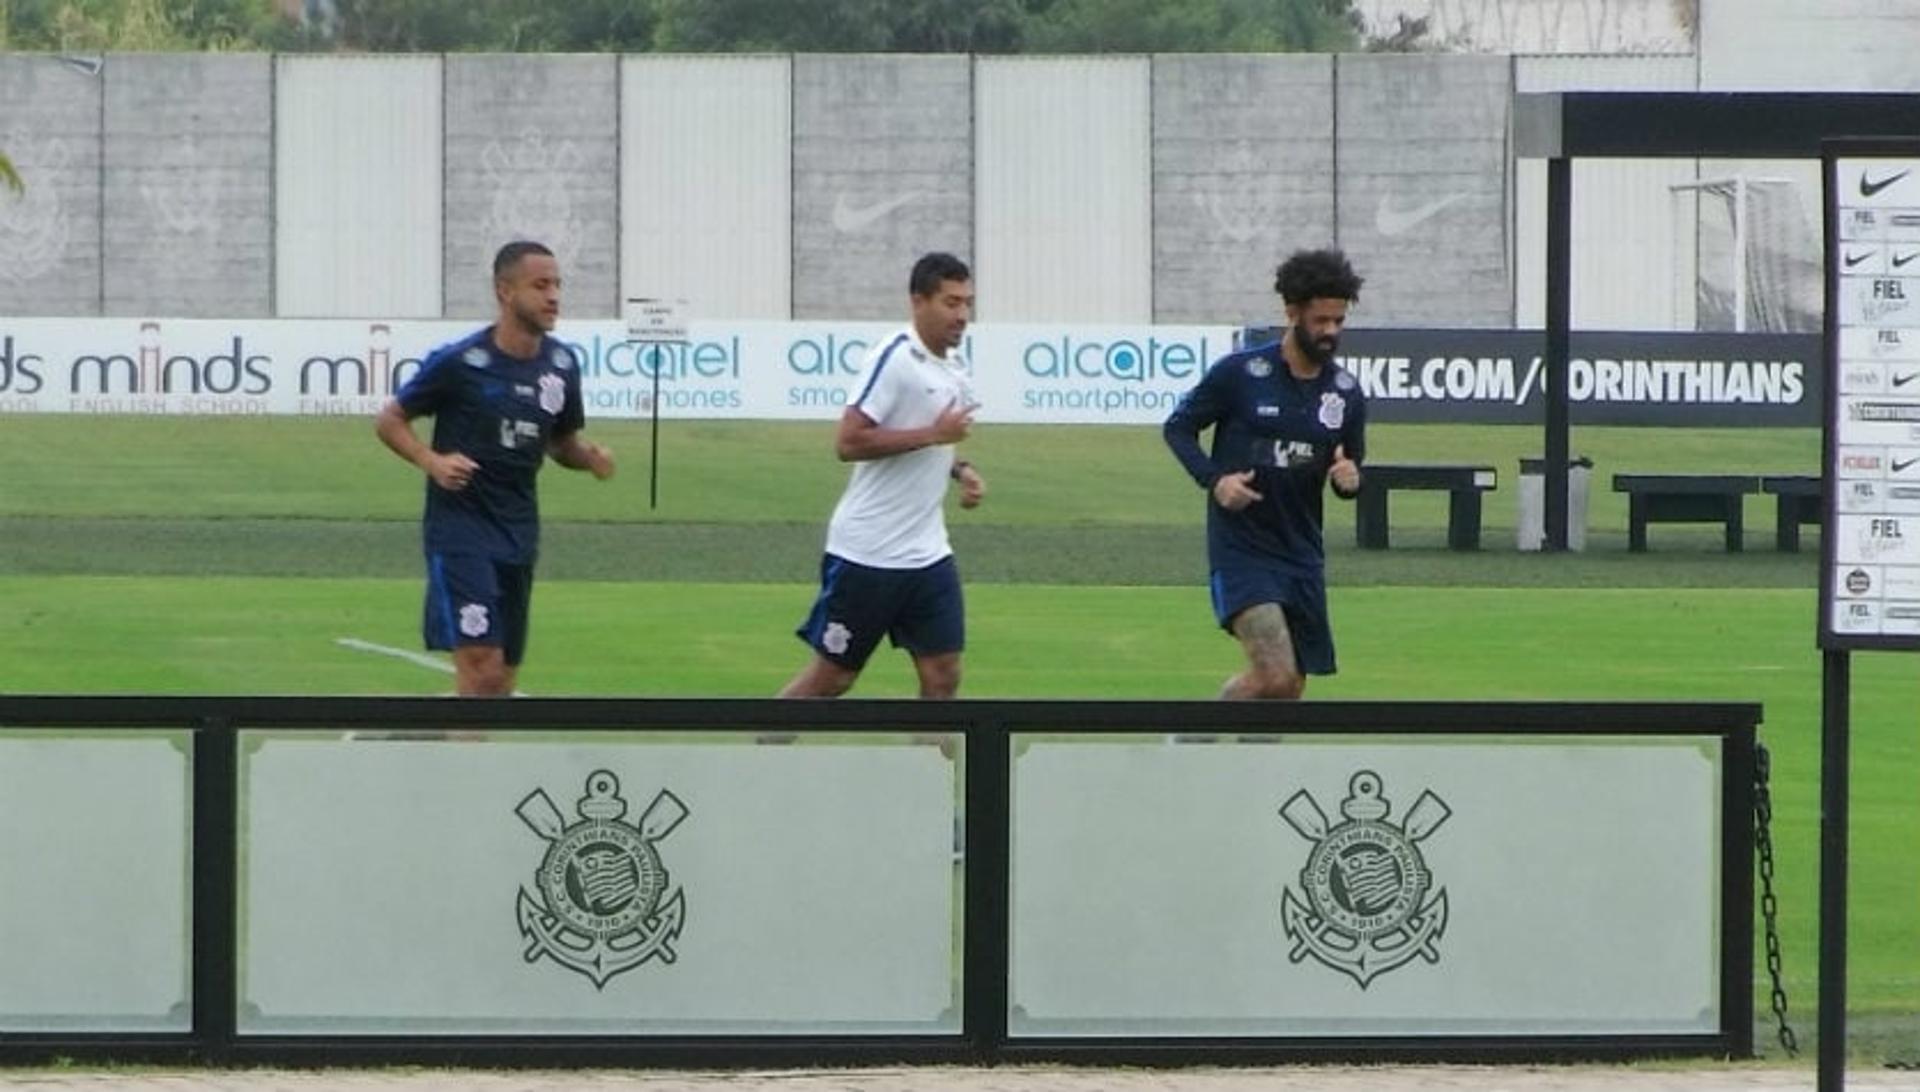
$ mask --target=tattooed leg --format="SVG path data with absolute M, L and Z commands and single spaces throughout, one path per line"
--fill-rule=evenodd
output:
M 1228 680 L 1222 688 L 1221 698 L 1297 699 L 1304 693 L 1305 679 L 1297 667 L 1292 640 L 1283 609 L 1277 604 L 1263 603 L 1248 608 L 1232 618 L 1232 631 L 1241 642 L 1248 659 L 1248 668 Z

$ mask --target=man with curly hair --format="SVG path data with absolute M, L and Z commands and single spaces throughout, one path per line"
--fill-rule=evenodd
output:
M 1366 404 L 1357 378 L 1334 362 L 1340 334 L 1363 281 L 1338 249 L 1296 252 L 1278 267 L 1275 287 L 1282 300 L 1287 324 L 1276 341 L 1231 353 L 1214 364 L 1163 424 L 1165 441 L 1193 479 L 1208 492 L 1207 533 L 1212 601 L 1218 623 L 1242 642 L 1248 666 L 1224 683 L 1221 698 L 1297 699 L 1304 693 L 1306 675 L 1334 673 L 1336 664 L 1325 594 L 1322 504 L 1324 486 L 1348 501 L 1360 491 Z M 1212 427 L 1211 452 L 1202 449 L 1199 433 Z

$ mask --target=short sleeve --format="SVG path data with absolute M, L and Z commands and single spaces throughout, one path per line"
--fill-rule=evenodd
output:
M 419 370 L 396 391 L 394 397 L 408 418 L 437 414 L 446 404 L 452 387 L 453 371 L 458 359 L 451 346 L 444 346 L 430 353 Z
M 851 405 L 877 424 L 884 423 L 899 405 L 907 370 L 900 361 L 905 351 L 905 334 L 896 337 L 872 356 L 862 389 Z

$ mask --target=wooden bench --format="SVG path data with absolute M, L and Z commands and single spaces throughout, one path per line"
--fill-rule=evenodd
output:
M 1725 527 L 1725 550 L 1739 553 L 1743 548 L 1743 498 L 1758 491 L 1758 478 L 1751 475 L 1650 475 L 1616 474 L 1613 478 L 1613 490 L 1629 494 L 1629 550 L 1643 553 L 1647 548 L 1646 527 L 1650 522 L 1719 522 Z
M 1777 497 L 1776 530 L 1776 548 L 1783 552 L 1797 552 L 1799 548 L 1799 530 L 1802 524 L 1820 524 L 1823 517 L 1823 491 L 1821 477 L 1777 475 L 1760 477 L 1761 492 Z
M 1476 550 L 1480 547 L 1482 503 L 1481 494 L 1496 487 L 1496 470 L 1490 466 L 1419 464 L 1368 464 L 1362 467 L 1362 486 L 1356 501 L 1356 539 L 1362 549 L 1386 549 L 1389 545 L 1389 494 L 1394 490 L 1445 490 L 1450 493 L 1447 543 L 1454 550 Z

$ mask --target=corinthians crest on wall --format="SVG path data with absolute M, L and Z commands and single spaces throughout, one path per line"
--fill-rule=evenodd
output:
M 532 889 L 520 888 L 516 914 L 521 935 L 529 942 L 523 956 L 531 964 L 544 956 L 588 978 L 599 989 L 617 975 L 655 959 L 671 964 L 677 957 L 670 943 L 681 934 L 686 913 L 682 890 L 672 887 L 657 847 L 689 815 L 688 809 L 672 792 L 661 789 L 635 824 L 624 821 L 630 805 L 620 794 L 620 782 L 613 773 L 601 769 L 587 776 L 584 795 L 576 804 L 578 820 L 570 823 L 543 790 L 536 789 L 521 801 L 515 812 L 548 845 L 535 873 Z
M 1298 877 L 1305 896 L 1303 902 L 1290 885 L 1283 890 L 1282 917 L 1285 934 L 1293 943 L 1288 959 L 1297 964 L 1310 955 L 1328 967 L 1352 977 L 1363 990 L 1375 978 L 1419 957 L 1436 964 L 1448 914 L 1446 890 L 1433 891 L 1433 879 L 1418 845 L 1446 822 L 1452 811 L 1432 791 L 1423 791 L 1398 825 L 1390 820 L 1392 809 L 1379 774 L 1364 769 L 1351 776 L 1348 795 L 1339 805 L 1343 822 L 1332 824 L 1307 790 L 1297 791 L 1280 809 L 1281 816 L 1313 846 Z

